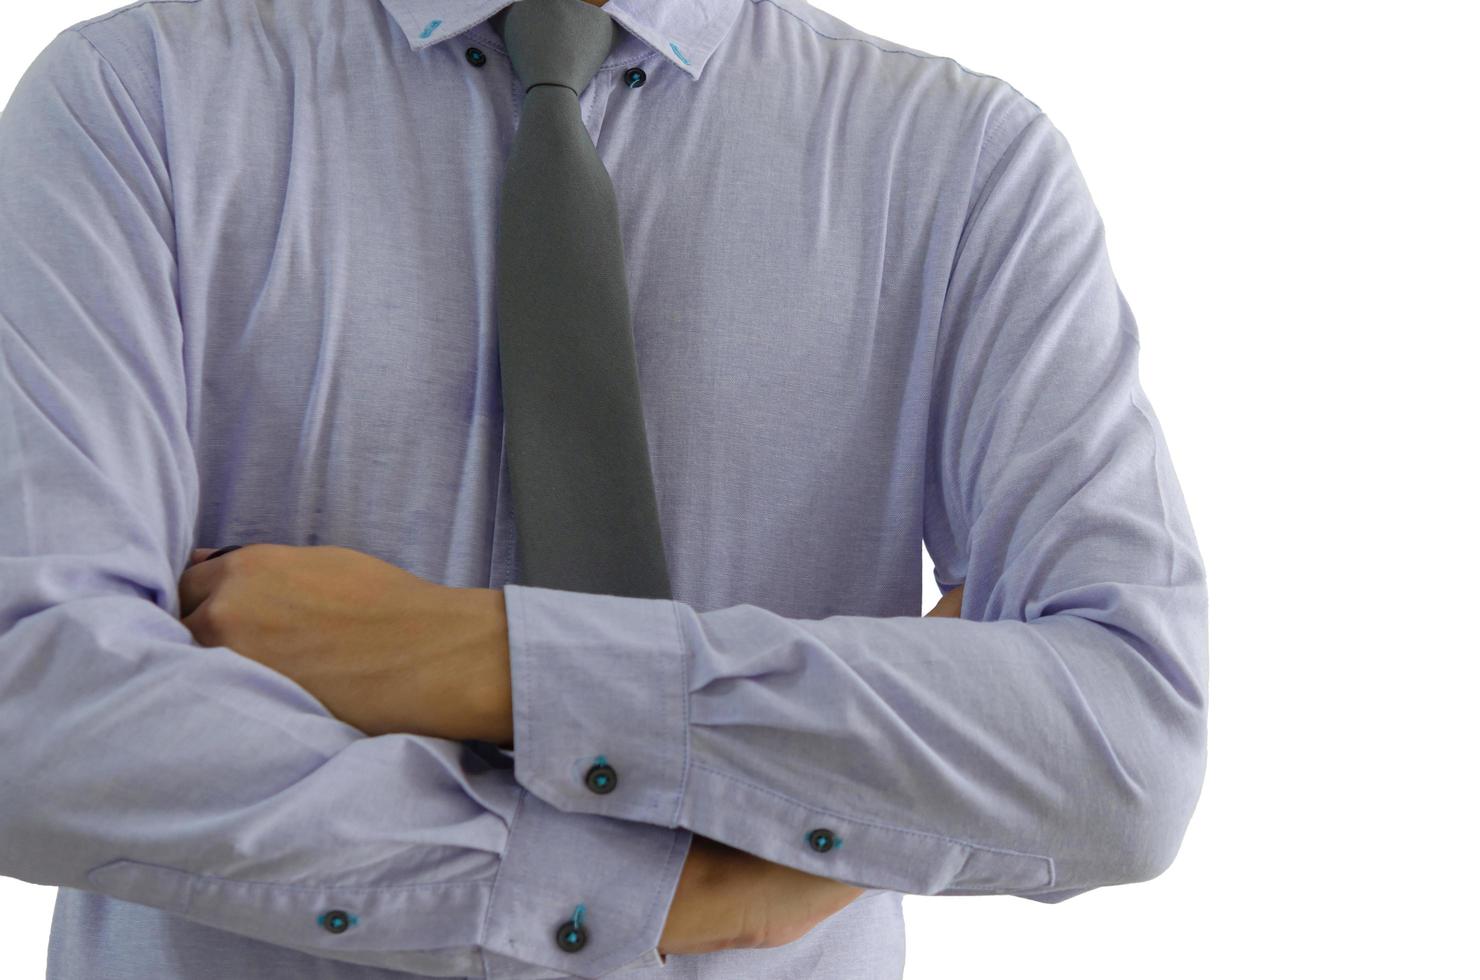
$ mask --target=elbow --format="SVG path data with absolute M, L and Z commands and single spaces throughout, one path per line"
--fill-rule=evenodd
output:
M 1158 806 L 1153 812 L 1144 812 L 1130 838 L 1132 844 L 1123 857 L 1119 883 L 1132 883 L 1148 881 L 1159 876 L 1170 867 L 1180 850 L 1189 821 L 1180 811 Z
M 1179 852 L 1201 792 L 1206 766 L 1205 731 L 1200 724 L 1193 733 L 1164 747 L 1153 777 L 1143 782 L 1143 791 L 1124 812 L 1125 825 L 1121 837 L 1126 843 L 1121 855 L 1118 880 L 1123 883 L 1147 881 L 1164 873 L 1172 864 Z
M 1056 819 L 1045 820 L 1033 845 L 1052 860 L 1052 881 L 1030 897 L 1043 901 L 1058 901 L 1102 886 L 1150 881 L 1168 870 L 1179 853 L 1202 790 L 1207 762 L 1207 682 L 1205 649 L 1200 643 L 1111 644 L 1110 648 L 1131 666 L 1117 679 L 1126 686 L 1097 688 L 1096 708 L 1076 716 L 1087 736 L 1068 765 L 1056 772 L 1055 796 L 1047 801 Z M 1106 650 L 1086 644 L 1082 649 Z
M 1207 757 L 1200 724 L 1183 738 L 1163 740 L 1157 747 L 1154 764 L 1140 766 L 1135 782 L 1119 779 L 1103 785 L 1093 797 L 1079 796 L 1083 804 L 1072 808 L 1072 819 L 1059 825 L 1055 835 L 1062 845 L 1056 849 L 1050 840 L 1034 844 L 1053 862 L 1049 884 L 1016 893 L 1040 903 L 1056 903 L 1101 887 L 1149 881 L 1165 872 L 1177 857 L 1201 792 Z
M 38 810 L 37 802 L 45 796 L 35 791 L 35 782 L 15 764 L 12 752 L 0 753 L 0 791 L 0 875 L 38 885 L 56 885 L 60 883 L 41 856 L 47 852 L 39 843 L 45 840 L 46 817 Z M 22 789 L 29 784 L 30 790 Z
M 1173 675 L 1181 681 L 1164 689 L 1167 696 L 1151 704 L 1121 742 L 1129 750 L 1121 757 L 1128 767 L 1121 774 L 1135 773 L 1133 779 L 1121 783 L 1123 806 L 1118 810 L 1125 822 L 1119 839 L 1125 843 L 1120 858 L 1120 881 L 1127 883 L 1149 881 L 1168 870 L 1179 853 L 1202 791 L 1207 764 L 1208 703 L 1205 647 L 1195 644 L 1185 647 L 1183 655 L 1172 659 L 1187 666 Z

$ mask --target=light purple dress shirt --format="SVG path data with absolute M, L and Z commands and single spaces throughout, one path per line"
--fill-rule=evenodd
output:
M 579 103 L 619 200 L 644 411 L 675 598 L 639 599 L 507 585 L 515 716 L 512 752 L 409 734 L 365 737 L 290 679 L 225 647 L 201 648 L 178 619 L 177 585 L 193 547 L 264 542 L 350 546 L 452 587 L 503 587 L 516 573 L 498 380 L 493 260 L 499 183 L 522 99 L 490 17 L 509 0 L 146 0 L 72 26 L 43 47 L 0 116 L 0 874 L 59 887 L 48 962 L 55 980 L 463 977 L 899 978 L 904 954 L 901 894 L 1019 896 L 1045 902 L 1158 875 L 1175 856 L 1203 784 L 1208 673 L 1205 570 L 1159 422 L 1138 380 L 1138 326 L 1111 270 L 1103 224 L 1065 138 L 1038 106 L 1003 80 L 860 31 L 801 0 L 608 0 L 620 39 Z M 791 945 L 660 959 L 655 949 L 693 833 L 869 891 Z M 965 584 L 962 618 L 921 618 L 922 540 L 942 591 Z M 559 948 L 554 930 L 580 907 L 589 936 L 578 952 Z M 620 774 L 614 792 L 592 793 L 582 775 L 601 756 Z

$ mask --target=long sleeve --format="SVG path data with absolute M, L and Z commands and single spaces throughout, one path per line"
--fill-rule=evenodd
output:
M 1162 431 L 1138 379 L 1138 328 L 1111 270 L 1102 221 L 1064 137 L 1036 107 L 1022 114 L 982 168 L 944 297 L 928 426 L 923 534 L 942 591 L 964 583 L 961 618 L 836 615 L 818 619 L 789 618 L 749 603 L 702 611 L 680 601 L 606 596 L 513 585 L 506 589 L 512 657 L 515 771 L 520 783 L 558 808 L 683 827 L 784 864 L 854 884 L 920 894 L 1011 894 L 1054 902 L 1095 887 L 1151 879 L 1172 862 L 1199 796 L 1205 765 L 1207 657 L 1205 572 Z M 618 774 L 612 789 L 588 788 L 584 776 L 598 760 Z
M 177 582 L 188 560 L 198 507 L 198 473 L 189 437 L 171 188 L 157 103 L 122 51 L 107 57 L 71 28 L 52 41 L 25 72 L 0 118 L 0 873 L 30 882 L 82 889 L 176 913 L 200 923 L 327 958 L 432 976 L 504 978 L 591 977 L 658 962 L 656 946 L 692 835 L 684 830 L 559 811 L 518 787 L 506 760 L 488 760 L 461 743 L 404 734 L 369 737 L 337 719 L 291 679 L 223 647 L 202 648 L 179 620 Z M 556 927 L 581 904 L 589 937 L 585 947 L 569 953 L 554 943 Z

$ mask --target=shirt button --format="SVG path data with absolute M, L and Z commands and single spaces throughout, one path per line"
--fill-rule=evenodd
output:
M 635 67 L 630 69 L 625 73 L 624 77 L 626 85 L 630 88 L 635 88 L 643 85 L 646 78 L 645 71 L 639 67 Z
M 617 774 L 614 768 L 603 760 L 589 767 L 585 777 L 585 784 L 593 793 L 604 794 L 611 792 L 617 786 Z
M 561 924 L 556 933 L 556 942 L 561 949 L 567 952 L 575 952 L 583 948 L 587 939 L 585 926 L 572 919 Z
M 323 928 L 331 933 L 338 934 L 342 933 L 348 929 L 354 921 L 353 917 L 343 910 L 335 909 L 324 913 L 319 917 L 319 921 Z
M 828 852 L 836 846 L 841 846 L 841 841 L 829 828 L 816 828 L 808 833 L 807 840 L 810 846 L 818 852 Z
M 487 58 L 484 52 L 480 49 L 476 47 L 470 47 L 465 51 L 465 56 L 468 62 L 475 67 L 481 68 L 486 64 Z

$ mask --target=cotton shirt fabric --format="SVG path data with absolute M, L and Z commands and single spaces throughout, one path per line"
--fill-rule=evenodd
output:
M 901 894 L 1017 896 L 1046 903 L 1159 874 L 1177 853 L 1204 776 L 1208 669 L 1205 570 L 1160 424 L 1138 379 L 1138 326 L 1111 269 L 1104 227 L 1066 139 L 1041 108 L 1004 80 L 863 32 L 801 0 L 608 0 L 620 37 L 579 105 L 618 196 L 642 397 L 674 598 L 634 598 L 518 586 L 499 387 L 494 252 L 499 182 L 523 97 L 489 18 L 509 0 L 150 0 L 76 24 L 43 46 L 0 116 L 0 874 L 58 887 L 48 977 L 175 980 L 208 976 L 340 980 L 405 977 L 899 978 L 904 954 Z M 192 548 L 256 543 L 348 546 L 450 587 L 505 587 L 514 706 L 513 750 L 402 733 L 365 737 L 292 680 L 225 647 L 200 647 L 180 620 L 177 588 Z M 794 943 L 660 959 L 656 945 L 694 833 L 868 891 Z M 922 540 L 941 591 L 964 585 L 961 617 L 922 617 Z M 589 937 L 577 953 L 558 948 L 554 930 L 580 907 Z M 600 757 L 619 774 L 611 793 L 588 790 L 583 774 Z M 342 933 L 320 923 L 329 910 L 349 913 Z

